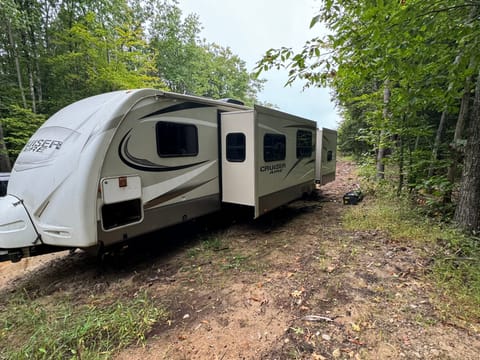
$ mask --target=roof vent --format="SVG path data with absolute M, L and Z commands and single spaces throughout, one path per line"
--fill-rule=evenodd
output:
M 246 104 L 242 101 L 236 99 L 228 98 L 224 98 L 219 100 L 221 101 L 233 104 L 240 105 L 244 105 Z

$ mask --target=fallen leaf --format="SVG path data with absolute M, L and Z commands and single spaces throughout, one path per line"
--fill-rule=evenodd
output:
M 360 332 L 361 328 L 360 330 L 360 326 L 354 323 L 351 323 L 351 326 L 354 331 L 359 332 Z
M 292 292 L 291 295 L 292 297 L 297 298 L 301 296 L 302 295 L 302 291 L 300 290 L 296 290 Z

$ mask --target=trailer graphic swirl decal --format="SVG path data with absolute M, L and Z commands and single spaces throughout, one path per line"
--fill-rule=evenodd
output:
M 128 166 L 138 170 L 149 172 L 163 172 L 174 171 L 188 168 L 200 165 L 209 161 L 207 160 L 203 161 L 184 165 L 174 166 L 167 166 L 159 164 L 154 163 L 149 160 L 135 157 L 129 152 L 128 147 L 129 142 L 130 138 L 130 133 L 132 130 L 131 128 L 127 133 L 122 139 L 119 145 L 118 152 L 120 159 Z

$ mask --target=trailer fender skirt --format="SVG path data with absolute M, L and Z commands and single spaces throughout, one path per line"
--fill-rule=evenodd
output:
M 0 249 L 14 249 L 32 246 L 38 239 L 38 235 L 29 215 L 22 202 L 14 196 L 8 195 L 4 197 L 0 197 Z

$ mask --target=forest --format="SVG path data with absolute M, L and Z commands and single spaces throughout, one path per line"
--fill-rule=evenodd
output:
M 68 1 L 62 0 L 1 0 L 0 16 L 0 172 L 9 171 L 16 157 L 29 137 L 48 117 L 66 105 L 86 97 L 114 90 L 148 87 L 215 98 L 236 98 L 252 105 L 257 93 L 262 87 L 262 81 L 256 79 L 249 73 L 243 60 L 226 47 L 200 39 L 201 24 L 196 14 L 183 14 L 176 0 L 160 0 L 145 1 L 133 0 Z
M 480 2 L 472 0 L 442 0 L 430 1 L 408 0 L 372 0 L 359 2 L 346 0 L 323 0 L 318 13 L 313 15 L 310 26 L 321 32 L 321 25 L 326 27 L 328 35 L 316 37 L 305 43 L 300 52 L 289 48 L 269 49 L 256 67 L 259 72 L 273 68 L 285 67 L 289 69 L 288 83 L 298 80 L 304 81 L 306 86 L 331 86 L 343 119 L 339 131 L 340 150 L 346 154 L 353 154 L 372 169 L 371 177 L 394 188 L 398 195 L 410 194 L 447 217 L 452 216 L 456 224 L 464 230 L 477 232 L 480 228 Z

